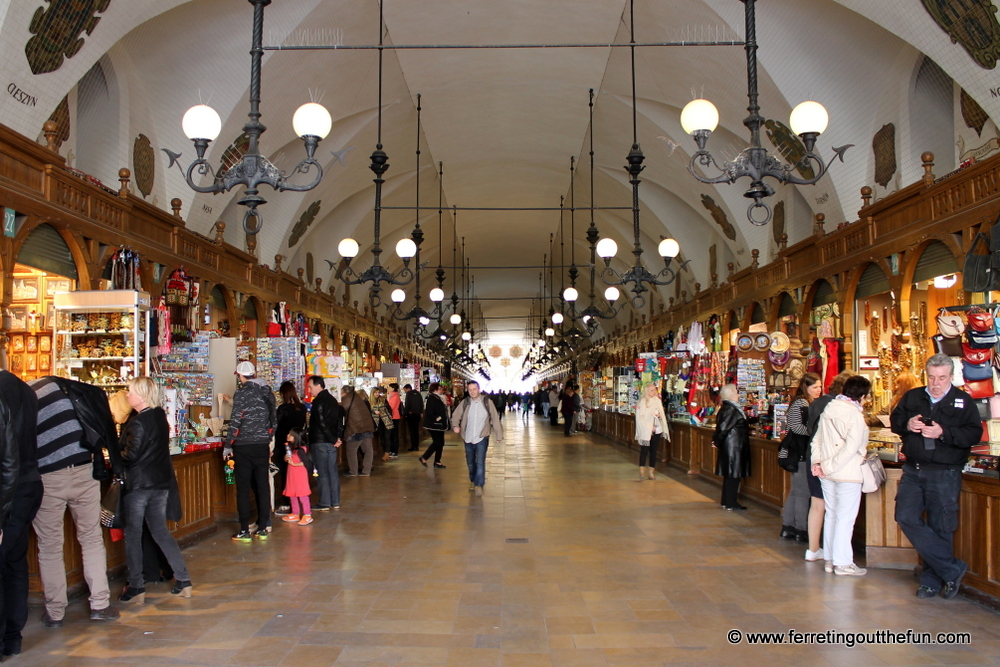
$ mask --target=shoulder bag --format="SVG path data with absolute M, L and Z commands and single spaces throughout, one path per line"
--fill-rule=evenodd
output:
M 881 460 L 876 452 L 868 452 L 863 459 L 861 467 L 862 479 L 862 493 L 872 493 L 879 489 L 886 480 L 886 475 L 884 467 Z
M 965 261 L 962 271 L 963 279 L 963 288 L 971 292 L 984 292 L 990 289 L 991 282 L 991 255 L 989 247 L 989 241 L 984 233 L 978 232 L 974 238 L 966 254 Z M 980 242 L 986 246 L 987 254 L 979 254 L 975 251 Z
M 810 440 L 808 436 L 798 434 L 789 430 L 781 442 L 778 453 L 778 466 L 791 473 L 799 472 L 799 464 L 802 459 Z
M 122 479 L 114 478 L 111 482 L 101 501 L 100 518 L 101 525 L 108 528 L 122 529 L 125 527 L 124 512 L 124 485 Z
M 936 318 L 939 334 L 946 338 L 956 338 L 961 336 L 964 330 L 964 323 L 961 316 L 953 314 L 942 308 Z

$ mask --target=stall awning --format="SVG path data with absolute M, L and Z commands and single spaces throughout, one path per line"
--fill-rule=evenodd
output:
M 863 273 L 859 280 L 856 295 L 857 299 L 868 297 L 889 292 L 891 288 L 889 281 L 885 274 L 879 266 L 875 264 L 870 264 Z
M 943 243 L 939 241 L 934 241 L 925 248 L 915 268 L 913 282 L 920 282 L 932 279 L 938 276 L 946 275 L 959 272 L 958 264 L 950 249 Z
M 58 231 L 48 224 L 41 224 L 30 232 L 21 248 L 17 258 L 16 262 L 35 269 L 78 280 L 77 269 L 70 250 L 68 246 Z

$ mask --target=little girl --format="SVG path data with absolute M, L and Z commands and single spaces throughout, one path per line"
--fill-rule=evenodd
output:
M 285 516 L 282 520 L 290 523 L 294 522 L 302 526 L 308 525 L 313 522 L 309 497 L 311 492 L 309 482 L 309 478 L 313 465 L 311 458 L 302 440 L 302 428 L 292 428 L 287 435 L 286 443 L 288 452 L 285 459 L 288 463 L 288 467 L 284 495 L 290 499 L 291 509 L 291 515 Z

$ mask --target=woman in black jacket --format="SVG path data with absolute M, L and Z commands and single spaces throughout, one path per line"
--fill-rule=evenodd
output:
M 125 469 L 125 514 L 126 518 L 125 537 L 128 583 L 118 600 L 144 602 L 144 588 L 142 542 L 142 527 L 144 522 L 166 557 L 176 578 L 171 594 L 191 597 L 192 585 L 187 567 L 176 541 L 167 528 L 167 506 L 170 487 L 175 481 L 169 450 L 169 428 L 165 413 L 159 406 L 159 391 L 152 379 L 144 376 L 133 379 L 129 384 L 127 400 L 136 412 L 123 427 L 120 442 L 122 459 Z
M 735 384 L 726 384 L 720 391 L 720 408 L 716 416 L 716 429 L 712 441 L 718 452 L 715 474 L 723 476 L 722 506 L 728 511 L 748 509 L 738 503 L 738 492 L 741 478 L 750 477 L 750 451 L 749 434 L 745 416 L 737 401 L 739 395 Z
M 438 468 L 446 468 L 441 462 L 443 451 L 445 433 L 449 427 L 449 414 L 443 398 L 444 390 L 436 381 L 429 386 L 429 392 L 424 410 L 424 426 L 431 435 L 432 442 L 420 459 L 421 464 L 425 466 L 433 454 L 435 459 L 434 466 Z
M 282 404 L 276 408 L 276 416 L 275 445 L 271 460 L 278 470 L 274 478 L 274 488 L 277 496 L 275 504 L 277 508 L 274 513 L 279 516 L 288 516 L 291 512 L 288 498 L 283 495 L 277 495 L 285 488 L 287 468 L 288 464 L 286 458 L 289 454 L 286 448 L 286 442 L 288 434 L 293 428 L 303 429 L 306 423 L 307 411 L 298 395 L 293 382 L 286 381 L 281 384 L 279 389 L 282 399 Z M 310 477 L 313 471 L 309 470 Z

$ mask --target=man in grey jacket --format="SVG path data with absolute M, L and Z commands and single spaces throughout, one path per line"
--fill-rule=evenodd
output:
M 495 433 L 498 442 L 503 442 L 503 431 L 500 419 L 493 401 L 482 395 L 477 381 L 468 381 L 467 386 L 468 394 L 457 407 L 453 416 L 454 432 L 461 435 L 465 444 L 467 462 L 469 469 L 470 482 L 476 496 L 482 496 L 485 482 L 485 461 L 491 433 Z
M 231 453 L 235 461 L 234 471 L 237 490 L 237 509 L 241 530 L 231 539 L 248 543 L 254 537 L 265 541 L 269 535 L 271 507 L 269 489 L 269 447 L 276 425 L 276 410 L 274 394 L 269 386 L 255 376 L 257 371 L 251 362 L 245 361 L 236 365 L 241 384 L 233 396 L 233 410 L 225 440 L 227 455 Z M 258 511 L 258 530 L 251 535 L 249 529 L 250 517 L 249 496 L 252 481 L 254 485 Z

